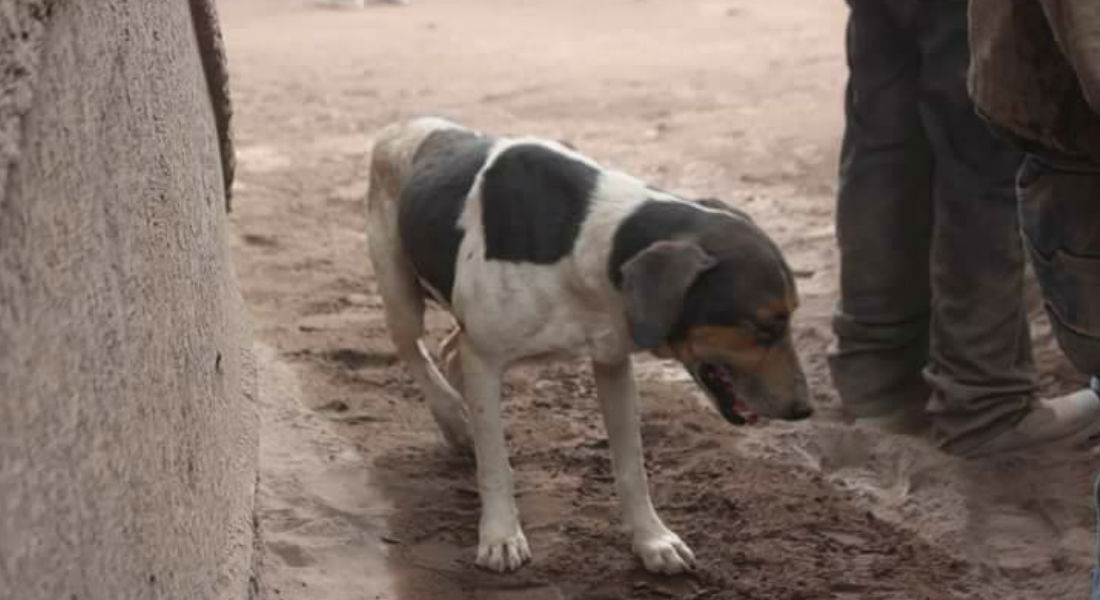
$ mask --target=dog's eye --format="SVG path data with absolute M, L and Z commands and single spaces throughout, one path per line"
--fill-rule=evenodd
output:
M 756 340 L 759 345 L 768 346 L 774 345 L 779 340 L 780 336 L 778 333 L 773 330 L 765 329 L 758 329 L 756 333 Z
M 743 329 L 750 333 L 755 343 L 762 346 L 769 346 L 775 343 L 778 338 L 773 330 L 767 324 L 748 320 L 742 320 L 737 324 Z
M 766 346 L 770 346 L 780 341 L 786 332 L 789 325 L 789 317 L 783 316 L 765 322 L 751 323 L 758 344 Z

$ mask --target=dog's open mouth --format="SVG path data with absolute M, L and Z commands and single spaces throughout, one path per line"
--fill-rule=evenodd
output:
M 758 418 L 738 397 L 735 391 L 733 371 L 728 367 L 718 363 L 702 363 L 697 370 L 697 378 L 706 389 L 722 415 L 727 421 L 736 425 L 753 424 L 757 422 Z

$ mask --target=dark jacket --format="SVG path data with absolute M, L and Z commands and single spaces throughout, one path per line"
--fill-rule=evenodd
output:
M 1100 165 L 1100 0 L 970 0 L 970 29 L 971 63 L 969 82 L 970 93 L 980 113 L 1000 129 L 1007 132 L 1028 150 L 1051 153 Z

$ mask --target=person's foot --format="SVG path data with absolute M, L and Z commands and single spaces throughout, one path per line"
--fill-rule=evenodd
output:
M 1084 444 L 1100 435 L 1100 397 L 1094 385 L 1063 396 L 1038 401 L 1032 410 L 1011 428 L 985 442 L 973 447 L 953 451 L 960 456 L 973 458 L 1011 452 L 1049 444 L 1068 445 Z

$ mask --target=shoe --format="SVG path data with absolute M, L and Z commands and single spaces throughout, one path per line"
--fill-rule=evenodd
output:
M 954 451 L 958 456 L 973 458 L 1011 452 L 1048 444 L 1071 445 L 1083 444 L 1100 435 L 1100 393 L 1091 387 L 1063 396 L 1038 401 L 1033 409 L 1011 428 L 985 442 L 964 451 Z

